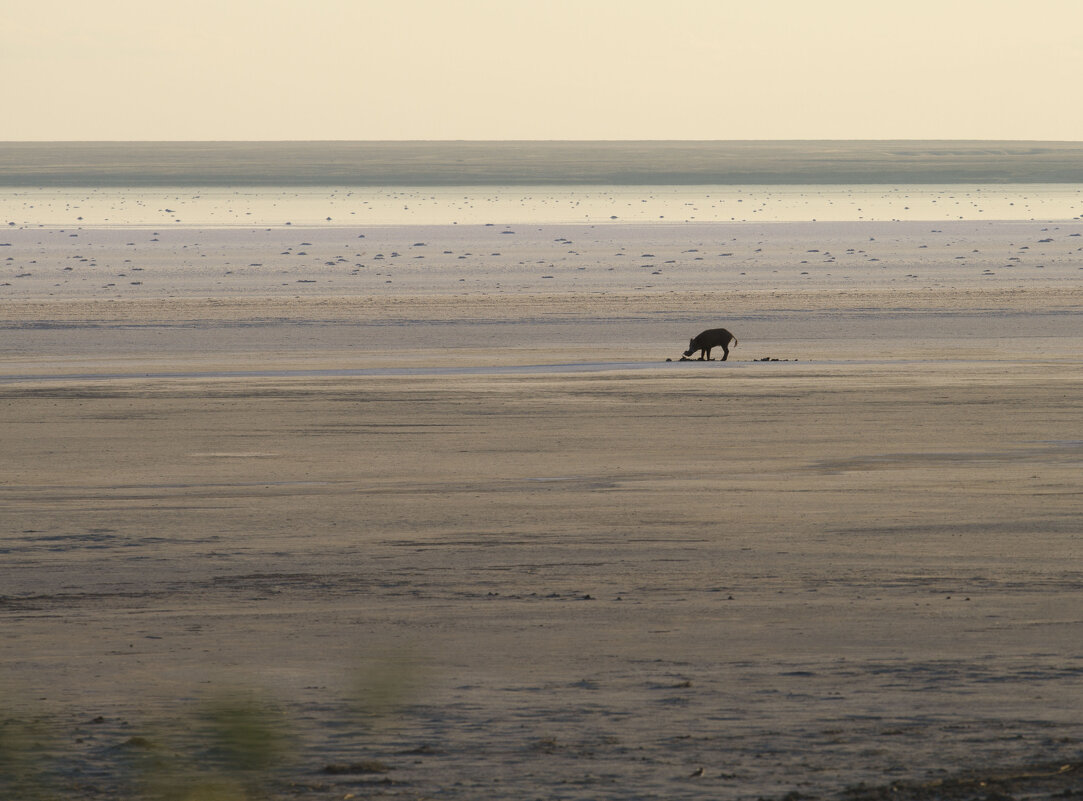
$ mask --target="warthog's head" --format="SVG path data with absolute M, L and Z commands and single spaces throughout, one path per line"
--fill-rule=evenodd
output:
M 692 355 L 695 350 L 696 350 L 694 338 L 690 340 L 689 349 L 684 352 L 683 356 L 687 357 Z

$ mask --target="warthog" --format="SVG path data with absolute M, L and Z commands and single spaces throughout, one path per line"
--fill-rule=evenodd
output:
M 691 339 L 688 350 L 682 355 L 686 358 L 692 355 L 697 350 L 701 351 L 700 360 L 711 360 L 711 350 L 715 347 L 721 347 L 723 351 L 722 361 L 727 360 L 729 353 L 729 344 L 731 340 L 736 347 L 738 339 L 725 328 L 707 329 Z

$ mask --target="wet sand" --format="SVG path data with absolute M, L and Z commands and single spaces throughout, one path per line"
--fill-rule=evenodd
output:
M 1081 726 L 1083 687 L 1079 398 L 1083 396 L 1081 295 L 1067 279 L 907 287 L 823 280 L 723 293 L 723 287 L 540 291 L 319 294 L 206 292 L 197 274 L 192 291 L 118 299 L 105 290 L 56 298 L 31 291 L 0 304 L 5 340 L 0 386 L 5 457 L 0 464 L 4 702 L 14 718 L 47 724 L 64 797 L 112 797 L 132 782 L 131 752 L 169 741 L 168 730 L 221 687 L 256 690 L 294 737 L 273 786 L 276 797 L 616 798 L 949 797 L 1079 792 Z M 741 340 L 728 363 L 674 363 L 689 335 L 715 323 L 730 326 Z M 201 755 L 199 738 L 174 732 L 174 748 Z

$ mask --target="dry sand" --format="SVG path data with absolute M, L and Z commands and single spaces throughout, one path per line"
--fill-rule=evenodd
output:
M 54 297 L 31 290 L 0 303 L 4 334 L 0 380 L 4 458 L 0 463 L 2 669 L 8 720 L 36 722 L 43 747 L 27 764 L 51 771 L 62 798 L 118 797 L 135 779 L 131 753 L 186 754 L 206 769 L 205 741 L 177 730 L 208 694 L 241 687 L 274 706 L 294 739 L 271 786 L 276 798 L 527 798 L 988 797 L 1080 793 L 1083 692 L 1083 588 L 1080 491 L 1083 303 L 1066 250 L 1060 278 L 915 286 L 823 280 L 725 292 L 726 287 L 523 287 L 487 295 L 449 291 L 247 295 L 199 283 L 119 299 L 106 290 Z M 730 363 L 673 363 L 690 334 L 723 323 L 741 338 Z

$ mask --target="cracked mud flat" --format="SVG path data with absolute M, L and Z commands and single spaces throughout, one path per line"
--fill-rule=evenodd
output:
M 252 694 L 271 709 L 288 746 L 262 779 L 271 798 L 686 798 L 961 799 L 1078 797 L 1081 787 L 1083 668 L 1079 398 L 1083 396 L 1077 290 L 748 294 L 732 301 L 742 340 L 727 363 L 662 366 L 704 314 L 689 297 L 474 299 L 268 301 L 222 300 L 7 304 L 1 400 L 4 457 L 0 464 L 0 659 L 4 736 L 32 744 L 21 769 L 56 798 L 118 798 L 136 793 L 142 755 L 182 754 L 194 771 L 223 758 L 190 722 L 210 696 Z M 420 367 L 542 366 L 529 372 L 389 375 L 378 369 L 403 362 Z M 415 330 L 421 320 L 440 320 L 441 350 Z M 560 367 L 585 360 L 624 365 L 583 374 Z M 469 347 L 478 332 L 497 330 L 503 343 Z M 633 332 L 629 342 L 599 343 L 598 331 Z M 751 362 L 767 352 L 799 362 Z M 71 327 L 25 326 L 28 317 Z

